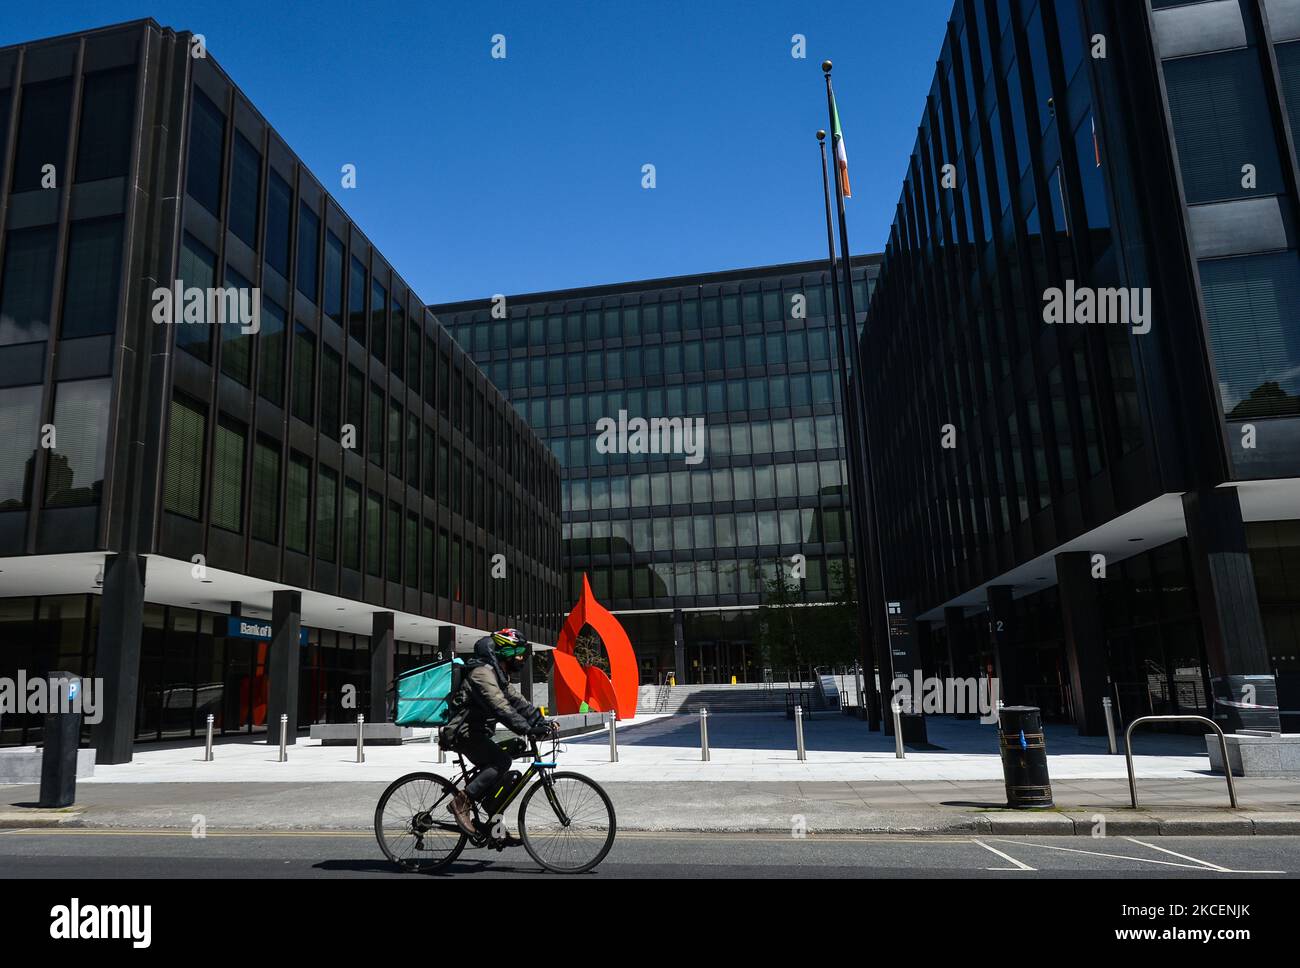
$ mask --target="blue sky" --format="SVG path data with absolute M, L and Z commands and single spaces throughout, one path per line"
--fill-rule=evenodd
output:
M 205 33 L 210 52 L 419 294 L 430 303 L 825 257 L 825 233 L 814 131 L 828 125 L 820 62 L 831 57 L 854 189 L 848 215 L 854 252 L 877 251 L 884 245 L 952 0 L 699 0 L 507 2 L 447 0 L 14 0 L 0 7 L 0 46 L 150 15 L 166 26 Z M 345 162 L 357 165 L 358 188 L 341 190 L 338 172 Z M 791 57 L 791 36 L 807 36 L 807 59 Z M 506 36 L 506 58 L 491 58 L 492 35 Z M 655 165 L 657 187 L 642 189 L 642 165 Z

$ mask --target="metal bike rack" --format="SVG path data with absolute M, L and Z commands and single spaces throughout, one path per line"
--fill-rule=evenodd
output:
M 1195 722 L 1207 725 L 1218 735 L 1227 785 L 1232 808 L 1239 808 L 1229 760 L 1225 735 L 1220 727 L 1210 719 L 1195 715 L 1161 715 L 1141 717 L 1133 721 L 1125 730 L 1125 751 L 1132 806 L 1135 810 L 1138 806 L 1131 740 L 1132 731 L 1139 725 L 1151 722 Z

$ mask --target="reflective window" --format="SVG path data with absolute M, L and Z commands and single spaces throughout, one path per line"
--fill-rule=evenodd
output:
M 72 89 L 70 78 L 48 82 L 25 85 L 22 90 L 12 188 L 14 193 L 42 189 L 48 181 L 48 165 L 54 165 L 55 184 L 62 186 L 66 181 L 65 165 Z
M 124 68 L 88 74 L 84 78 L 76 173 L 76 182 L 87 182 L 126 175 L 129 169 L 136 85 L 135 67 Z
M 218 219 L 221 211 L 221 174 L 225 124 L 225 118 L 220 109 L 201 91 L 196 88 L 193 96 L 188 163 L 187 193 Z
M 122 223 L 120 218 L 72 222 L 69 233 L 67 273 L 64 288 L 63 314 L 60 325 L 60 336 L 65 339 L 83 336 L 110 334 L 116 330 L 121 267 Z
M 228 225 L 233 234 L 251 248 L 257 249 L 258 214 L 261 184 L 261 155 L 249 140 L 237 132 L 235 138 L 232 159 L 230 198 Z

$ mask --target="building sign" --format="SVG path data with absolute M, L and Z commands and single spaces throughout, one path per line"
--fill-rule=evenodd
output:
M 888 637 L 891 655 L 893 677 L 910 679 L 913 673 L 920 665 L 913 628 L 912 602 L 890 601 L 887 603 L 888 621 Z
M 241 616 L 227 616 L 227 637 L 235 638 L 250 639 L 269 642 L 272 638 L 272 623 Z M 300 627 L 300 645 L 308 645 L 308 630 L 304 627 Z

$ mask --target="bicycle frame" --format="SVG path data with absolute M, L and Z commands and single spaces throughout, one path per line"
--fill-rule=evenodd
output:
M 552 758 L 548 761 L 543 761 L 536 738 L 529 737 L 529 743 L 532 760 L 517 782 L 504 798 L 494 805 L 493 816 L 501 815 L 510 804 L 527 788 L 534 777 L 540 777 L 545 787 L 547 798 L 561 823 L 567 827 L 569 820 L 554 795 L 547 771 L 555 769 L 557 765 L 555 754 L 557 743 L 553 743 Z M 462 789 L 476 776 L 481 772 L 481 767 L 467 765 L 463 755 L 458 751 L 456 755 L 460 773 L 452 782 L 454 787 Z M 476 803 L 475 807 L 476 813 L 479 807 Z

